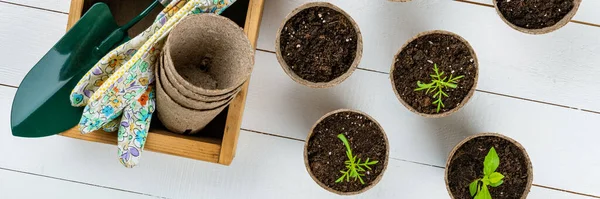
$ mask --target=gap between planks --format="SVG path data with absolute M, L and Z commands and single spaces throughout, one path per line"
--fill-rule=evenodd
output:
M 6 171 L 20 173 L 25 175 L 29 175 L 46 178 L 63 181 L 79 184 L 90 186 L 107 189 L 124 192 L 129 193 L 146 196 L 157 198 L 168 199 L 165 197 L 157 196 L 149 194 L 138 192 L 127 190 L 111 187 L 94 184 L 83 182 L 72 180 L 61 178 L 50 176 L 33 173 L 22 171 L 6 168 L 0 167 L 0 170 L 4 170 Z
M 156 196 L 148 194 L 132 191 L 110 187 L 93 184 L 72 180 L 55 177 L 38 174 L 22 171 L 15 170 L 7 168 L 0 167 L 1 170 L 3 170 L 42 177 L 70 182 L 75 183 L 102 188 L 110 189 L 120 191 L 153 197 L 160 198 L 166 198 L 164 197 Z M 252 133 L 261 134 L 267 136 L 277 137 L 278 138 L 291 140 L 301 142 L 305 142 L 305 140 L 275 134 L 254 130 L 244 128 L 240 128 L 240 130 Z M 595 198 L 600 198 L 600 196 L 576 192 L 548 186 L 533 184 L 535 186 L 542 188 L 578 195 Z M 444 169 L 445 167 L 437 165 L 430 164 L 397 158 L 389 157 L 390 159 L 419 165 L 426 166 L 439 169 Z M 4 85 L 0 85 L 0 87 L 4 86 L 5 87 L 14 88 L 18 88 L 12 86 Z M 366 70 L 366 71 L 383 73 L 384 72 Z M 265 50 L 257 49 L 258 51 L 269 52 Z M 478 91 L 481 92 L 486 93 L 488 92 Z M 527 100 L 526 98 L 522 100 Z M 559 105 L 558 105 L 560 107 L 564 107 Z M 596 111 L 592 113 L 597 113 Z M 504 96 L 499 94 L 497 95 Z
M 13 5 L 18 6 L 34 9 L 45 11 L 56 13 L 68 15 L 70 13 L 54 10 L 43 8 L 33 6 L 22 4 L 10 2 L 5 1 L 1 0 L 0 1 L 0 3 L 4 3 Z
M 464 3 L 470 4 L 487 7 L 494 8 L 494 6 L 490 4 L 482 3 L 478 2 L 474 2 L 467 0 L 455 0 L 453 1 Z M 575 20 L 571 20 L 570 22 L 584 25 L 596 27 L 600 27 L 600 24 L 597 24 L 583 21 Z
M 504 97 L 520 100 L 526 101 L 543 104 L 553 106 L 569 109 L 586 112 L 596 114 L 600 114 L 600 112 L 591 110 L 576 108 L 578 107 L 572 107 L 564 105 L 547 102 L 538 100 L 531 99 L 515 96 L 499 93 L 484 90 L 476 89 L 477 92 Z M 373 72 L 376 73 L 389 75 L 389 72 L 380 71 L 371 69 L 368 69 L 359 67 L 356 69 L 369 72 Z M 258 51 L 264 52 L 271 53 L 275 54 L 275 52 L 269 50 L 259 49 L 255 49 Z
M 584 196 L 594 198 L 598 198 L 600 199 L 600 196 L 576 192 L 562 189 L 543 185 L 535 184 L 535 183 L 531 185 L 536 187 L 558 191 L 576 195 Z M 264 132 L 253 130 L 241 128 L 241 130 L 253 133 L 276 137 L 279 138 L 297 141 L 305 143 L 305 140 L 290 137 Z M 445 169 L 445 167 L 443 166 L 436 165 L 419 162 L 402 159 L 399 158 L 389 157 L 389 159 L 414 164 L 440 169 Z

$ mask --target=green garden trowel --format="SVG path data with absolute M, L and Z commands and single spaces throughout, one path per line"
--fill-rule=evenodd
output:
M 111 50 L 130 39 L 126 31 L 151 12 L 160 3 L 155 1 L 139 15 L 123 26 L 119 27 L 106 4 L 102 3 L 95 4 L 82 17 L 27 74 L 19 86 L 12 105 L 11 120 L 12 135 L 22 137 L 41 137 L 53 135 L 63 132 L 77 125 L 81 117 L 83 107 L 72 107 L 69 100 L 69 96 L 72 90 L 83 76 L 89 70 L 104 56 Z

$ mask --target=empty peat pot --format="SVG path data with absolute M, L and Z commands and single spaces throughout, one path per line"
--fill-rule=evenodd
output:
M 504 181 L 497 185 L 491 185 L 485 186 L 493 199 L 525 199 L 530 191 L 533 180 L 533 171 L 531 161 L 524 147 L 516 141 L 503 135 L 495 133 L 481 133 L 467 138 L 460 142 L 449 154 L 445 169 L 445 177 L 446 187 L 452 199 L 472 199 L 470 186 L 475 180 L 484 178 L 486 168 L 488 173 L 499 173 L 504 176 L 501 180 Z M 490 151 L 493 146 L 496 155 L 492 155 Z M 499 162 L 494 163 L 493 156 L 497 157 Z M 480 180 L 476 185 L 481 187 L 483 184 Z M 486 156 L 490 156 L 488 161 Z
M 173 74 L 166 70 L 164 63 L 165 56 L 160 56 L 159 58 L 157 67 L 158 73 L 157 79 L 159 79 L 163 85 L 163 89 L 176 101 L 183 104 L 185 100 L 186 101 L 192 100 L 211 103 L 214 102 L 222 102 L 227 100 L 233 97 L 240 89 L 237 89 L 227 94 L 216 96 L 211 96 L 199 94 L 187 89 L 180 83 L 176 81 Z M 188 107 L 195 107 L 192 105 L 188 105 Z
M 276 36 L 275 49 L 278 61 L 287 75 L 295 81 L 306 86 L 314 88 L 323 88 L 332 87 L 342 82 L 351 75 L 358 65 L 362 56 L 362 36 L 358 26 L 354 20 L 345 12 L 341 9 L 329 3 L 321 2 L 314 2 L 312 3 L 307 3 L 293 10 L 284 20 L 279 29 Z
M 539 0 L 535 1 L 529 0 L 494 0 L 493 3 L 498 14 L 504 22 L 514 29 L 524 33 L 533 34 L 545 34 L 556 30 L 564 26 L 571 20 L 578 10 L 581 0 Z
M 477 57 L 473 49 L 465 39 L 453 33 L 440 30 L 435 30 L 421 33 L 405 43 L 395 56 L 390 73 L 390 78 L 394 92 L 402 104 L 411 111 L 425 117 L 433 118 L 444 117 L 456 112 L 468 102 L 474 93 L 478 79 L 478 62 Z
M 157 116 L 166 128 L 175 133 L 184 134 L 194 134 L 200 131 L 220 113 L 226 108 L 229 102 L 219 107 L 211 109 L 195 109 L 186 107 L 174 101 L 165 91 L 160 79 L 156 79 L 156 104 Z M 155 74 L 157 78 L 159 74 Z M 158 69 L 154 72 L 157 73 Z
M 254 63 L 254 52 L 249 40 L 240 27 L 228 18 L 213 14 L 199 14 L 186 17 L 171 31 L 165 45 L 165 55 L 164 64 L 165 70 L 172 71 L 167 75 L 171 75 L 188 90 L 209 96 L 217 96 L 227 94 L 239 88 L 243 83 L 249 79 Z
M 381 179 L 387 167 L 389 151 L 389 146 L 387 137 L 382 127 L 373 118 L 366 114 L 358 111 L 345 109 L 341 109 L 326 114 L 317 121 L 311 129 L 307 138 L 304 150 L 304 160 L 306 168 L 310 176 L 318 185 L 331 192 L 341 195 L 350 195 L 362 193 L 375 186 Z M 351 156 L 355 156 L 354 162 L 362 164 L 368 162 L 368 167 L 360 167 L 365 170 L 358 173 L 362 175 L 360 179 L 341 173 L 348 171 L 347 165 L 346 161 L 350 160 L 347 151 L 351 151 Z M 346 142 L 342 141 L 339 135 L 343 135 Z
M 234 96 L 230 96 L 226 98 L 219 100 L 212 101 L 208 100 L 201 100 L 193 98 L 189 98 L 184 95 L 177 89 L 168 81 L 168 77 L 165 76 L 164 69 L 161 65 L 155 69 L 158 74 L 156 81 L 161 84 L 161 88 L 172 100 L 184 107 L 203 110 L 206 109 L 214 109 L 221 106 L 226 105 Z

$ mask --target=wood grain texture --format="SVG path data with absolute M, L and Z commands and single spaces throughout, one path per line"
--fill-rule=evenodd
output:
M 351 3 L 341 0 L 325 0 L 337 5 L 353 16 L 361 29 L 364 41 L 364 53 L 359 67 L 386 72 L 391 68 L 394 55 L 405 42 L 420 32 L 438 29 L 451 31 L 460 35 L 470 42 L 479 59 L 480 73 L 478 89 L 502 94 L 600 112 L 600 104 L 594 101 L 600 98 L 600 92 L 592 92 L 590 85 L 600 85 L 600 67 L 596 67 L 596 55 L 600 54 L 600 28 L 592 26 L 570 23 L 559 30 L 546 35 L 527 35 L 514 30 L 505 24 L 497 15 L 495 10 L 487 7 L 454 1 L 441 0 L 414 1 L 406 3 L 358 1 Z M 266 4 L 261 28 L 258 48 L 273 51 L 276 32 L 285 16 L 296 7 L 310 0 L 297 0 L 293 1 L 274 1 Z
M 574 17 L 573 20 L 582 22 L 589 23 L 596 25 L 600 25 L 600 17 L 598 17 L 598 8 L 600 8 L 600 1 L 594 0 L 583 0 L 577 13 Z M 459 0 L 462 1 L 471 2 L 483 4 L 491 6 L 493 6 L 493 0 Z
M 0 198 L 4 198 L 8 199 L 13 198 L 49 198 L 72 199 L 82 198 L 82 194 L 88 199 L 126 198 L 131 199 L 144 199 L 155 198 L 150 196 L 118 190 L 104 188 L 92 185 L 88 185 L 40 176 L 32 174 L 28 174 L 0 169 Z M 32 190 L 32 185 L 36 187 Z
M 245 82 L 237 96 L 232 101 L 228 111 L 227 120 L 223 137 L 222 146 L 218 163 L 226 165 L 230 165 L 235 155 L 237 143 L 243 116 L 243 113 L 245 108 L 246 98 L 250 79 Z M 264 0 L 251 0 L 249 3 L 244 31 L 248 37 L 253 47 L 256 48 L 256 43 L 258 39 L 261 19 L 264 5 Z
M 586 112 L 499 96 L 480 92 L 476 92 L 470 102 L 458 112 L 446 118 L 432 119 L 423 118 L 407 110 L 395 97 L 387 74 L 358 70 L 342 84 L 330 89 L 311 89 L 294 82 L 281 69 L 276 59 L 275 54 L 257 51 L 256 57 L 257 63 L 253 75 L 255 81 L 251 81 L 248 95 L 246 113 L 243 120 L 242 128 L 304 140 L 313 124 L 324 114 L 333 110 L 344 108 L 360 110 L 370 115 L 380 123 L 388 135 L 391 157 L 434 165 L 443 166 L 449 153 L 455 145 L 468 136 L 481 132 L 499 132 L 516 140 L 524 146 L 532 159 L 534 175 L 534 183 L 600 196 L 600 183 L 594 179 L 600 178 L 600 173 L 587 172 L 600 167 L 600 158 L 595 157 L 600 151 L 595 145 L 599 136 L 596 125 L 600 122 L 600 114 Z
M 243 131 L 240 133 L 239 150 L 235 161 L 228 167 L 184 158 L 146 151 L 143 157 L 142 164 L 134 169 L 123 168 L 118 162 L 115 147 L 56 136 L 39 139 L 28 139 L 13 137 L 10 133 L 8 118 L 10 111 L 1 111 L 0 116 L 0 168 L 5 168 L 68 180 L 83 182 L 100 186 L 142 193 L 158 197 L 177 198 L 255 198 L 278 199 L 284 196 L 291 199 L 318 198 L 342 198 L 319 187 L 307 174 L 303 161 L 304 142 Z M 428 198 L 449 198 L 444 186 L 443 169 L 391 158 L 386 172 L 378 186 L 354 198 L 422 198 L 425 193 Z M 537 187 L 533 187 L 529 199 L 578 199 L 587 197 Z M 8 110 L 16 89 L 0 87 L 0 110 Z M 23 176 L 5 177 L 0 173 L 0 194 L 4 193 L 1 185 Z M 16 198 L 28 198 L 31 193 L 15 193 Z M 24 184 L 15 184 L 7 187 L 20 187 Z M 85 193 L 73 188 L 73 192 L 81 194 Z
M 26 6 L 29 6 L 37 8 L 46 9 L 52 11 L 58 12 L 67 13 L 69 12 L 69 8 L 70 0 L 1 0 L 8 2 Z
M 246 82 L 241 90 L 232 101 L 229 107 L 222 139 L 206 137 L 196 137 L 177 135 L 161 129 L 151 128 L 145 148 L 147 150 L 200 160 L 218 163 L 225 165 L 230 165 L 235 155 L 236 146 L 238 139 L 248 86 L 248 82 Z M 262 15 L 264 0 L 251 0 L 249 4 L 244 31 L 248 36 L 255 48 L 258 36 L 258 32 Z M 68 137 L 90 141 L 111 144 L 116 144 L 116 134 L 99 131 L 84 135 L 80 134 L 76 126 L 68 131 L 60 134 Z M 71 6 L 72 11 L 69 16 L 68 29 L 81 17 L 81 10 L 84 6 L 84 0 L 73 0 Z M 118 7 L 126 4 L 115 5 Z
M 27 73 L 47 52 L 64 34 L 67 20 L 67 15 L 3 3 L 0 3 L 0 54 L 4 60 L 0 64 L 0 84 L 14 86 L 18 86 Z
M 83 10 L 84 2 L 84 0 L 71 0 L 70 8 L 68 18 L 67 24 L 67 28 L 66 29 L 68 30 L 81 18 Z

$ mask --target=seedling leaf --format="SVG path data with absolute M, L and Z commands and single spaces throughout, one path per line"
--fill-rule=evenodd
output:
M 504 178 L 504 174 L 503 176 L 502 174 L 498 172 L 493 172 L 495 173 L 490 174 L 489 178 L 490 184 L 494 184 L 499 182 L 500 181 Z
M 342 141 L 345 146 L 347 150 L 346 152 L 348 159 L 345 163 L 347 171 L 340 171 L 343 175 L 334 182 L 338 183 L 343 182 L 345 177 L 347 183 L 349 182 L 351 177 L 354 181 L 359 180 L 363 185 L 364 182 L 361 176 L 365 176 L 366 175 L 360 172 L 366 172 L 366 169 L 371 170 L 371 168 L 367 165 L 374 165 L 378 163 L 378 161 L 369 161 L 371 158 L 367 158 L 364 162 L 361 163 L 361 159 L 357 158 L 358 154 L 353 156 L 349 142 L 343 134 L 339 134 L 337 137 Z
M 433 96 L 433 98 L 438 98 L 431 104 L 437 105 L 436 113 L 440 111 L 442 107 L 445 107 L 442 100 L 443 97 L 449 97 L 449 95 L 443 91 L 446 89 L 453 89 L 457 88 L 458 80 L 464 77 L 464 76 L 453 77 L 452 73 L 448 79 L 448 76 L 444 77 L 443 76 L 445 73 L 442 71 L 440 72 L 437 64 L 434 64 L 434 69 L 435 74 L 430 74 L 431 82 L 426 84 L 421 82 L 422 81 L 417 81 L 417 87 L 414 91 L 426 90 L 425 94 L 429 94 L 431 91 L 438 90 Z
M 492 147 L 486 156 L 484 160 L 484 175 L 489 175 L 493 173 L 497 168 L 499 165 L 499 158 L 494 147 Z
M 470 191 L 471 197 L 475 196 L 476 192 L 477 194 L 478 189 L 479 179 L 478 179 L 474 181 L 469 185 L 469 189 Z

